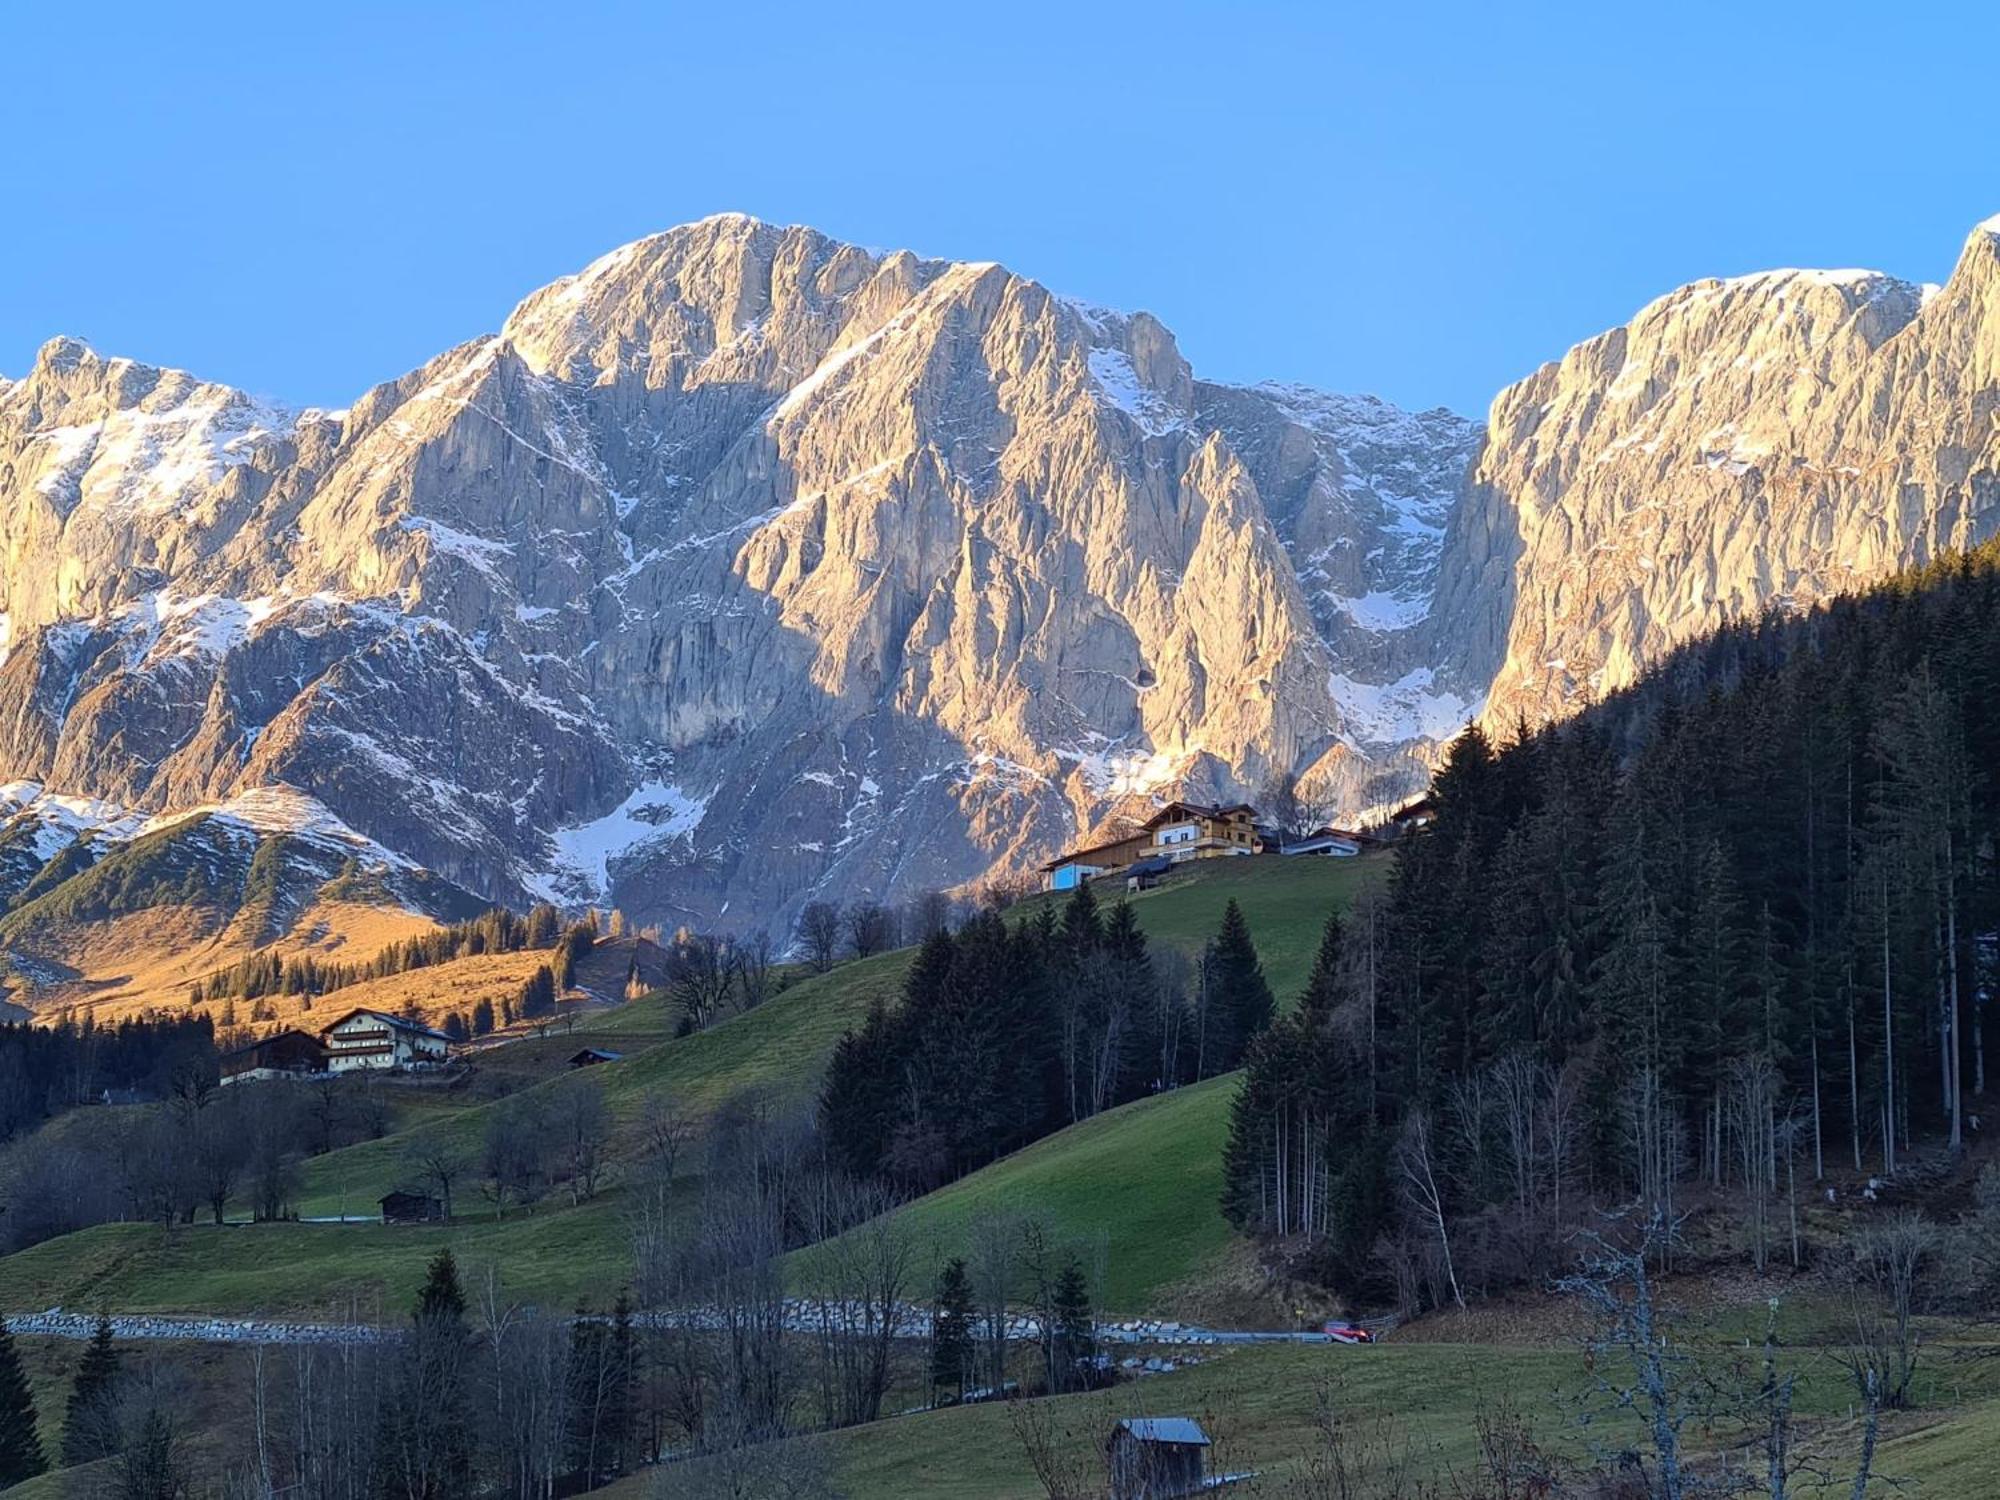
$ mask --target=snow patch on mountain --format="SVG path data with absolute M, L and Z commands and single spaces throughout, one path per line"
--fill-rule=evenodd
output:
M 36 857 L 45 862 L 88 834 L 120 843 L 136 835 L 145 822 L 145 816 L 107 800 L 48 792 L 39 782 L 23 780 L 0 785 L 0 817 L 9 831 L 24 825 L 31 827 Z
M 1360 596 L 1327 595 L 1330 602 L 1357 626 L 1365 630 L 1385 632 L 1407 629 L 1423 621 L 1429 613 L 1429 600 L 1422 598 L 1406 598 L 1391 593 L 1379 591 Z
M 1343 710 L 1343 737 L 1352 748 L 1384 747 L 1418 739 L 1442 744 L 1478 715 L 1481 703 L 1457 693 L 1435 689 L 1433 669 L 1426 667 L 1414 669 L 1389 684 L 1371 684 L 1336 672 L 1329 675 L 1328 690 Z
M 141 836 L 177 826 L 205 815 L 215 825 L 254 840 L 270 836 L 293 837 L 363 859 L 372 866 L 408 870 L 417 868 L 413 861 L 354 830 L 315 797 L 286 785 L 275 784 L 247 790 L 223 801 L 203 804 L 148 818 L 129 836 Z
M 641 848 L 669 840 L 691 838 L 701 822 L 710 798 L 693 796 L 672 784 L 656 778 L 639 786 L 617 808 L 597 819 L 557 830 L 553 836 L 559 863 L 558 878 L 565 873 L 579 877 L 585 888 L 601 899 L 611 888 L 610 866 Z
M 1085 784 L 1095 796 L 1106 798 L 1152 794 L 1169 788 L 1179 779 L 1192 755 L 1186 754 L 1176 756 L 1152 749 L 1127 749 L 1108 744 L 1094 749 L 1063 748 L 1054 751 L 1058 757 L 1076 762 Z
M 1089 353 L 1087 361 L 1092 379 L 1102 402 L 1126 414 L 1149 436 L 1159 437 L 1184 428 L 1187 420 L 1165 396 L 1149 387 L 1140 378 L 1130 357 L 1120 349 L 1095 347 Z

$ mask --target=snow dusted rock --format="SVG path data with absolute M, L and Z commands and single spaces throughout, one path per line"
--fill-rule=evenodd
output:
M 296 412 L 56 339 L 0 402 L 0 778 L 35 784 L 38 812 L 0 831 L 0 883 L 24 884 L 87 803 L 108 827 L 288 788 L 272 813 L 347 830 L 384 869 L 414 863 L 487 900 L 616 903 L 641 920 L 780 929 L 813 896 L 891 898 L 1033 865 L 1137 797 L 1252 794 L 1277 769 L 1324 779 L 1350 816 L 1397 798 L 1463 721 L 1562 712 L 1700 630 L 1779 598 L 1805 600 L 1992 531 L 2000 347 L 2000 230 L 1977 230 L 1949 284 L 1931 291 L 1867 273 L 1784 272 L 1684 287 L 1499 396 L 1487 425 L 1293 388 L 1201 382 L 1158 320 L 1068 301 L 1001 267 L 874 252 L 729 214 L 634 242 L 527 298 L 500 327 L 333 412 Z
M 1471 695 L 1490 690 L 1485 714 L 1497 726 L 1559 714 L 1630 681 L 1668 647 L 1775 602 L 1801 606 L 1993 534 L 2000 497 L 2000 218 L 1975 229 L 1946 285 L 1922 287 L 1869 271 L 1784 271 L 1690 284 L 1648 305 L 1628 324 L 1587 341 L 1498 396 L 1465 502 L 1453 518 L 1429 652 L 1444 687 Z
M 1349 723 L 1344 685 L 1370 682 L 1425 606 L 1447 503 L 1475 438 L 1469 423 L 1301 391 L 1199 384 L 1158 321 L 1070 302 L 1000 267 L 868 253 L 812 232 L 725 215 L 628 245 L 524 301 L 503 326 L 332 413 L 290 413 L 222 388 L 53 341 L 24 380 L 0 389 L 0 773 L 142 818 L 288 786 L 359 837 L 490 899 L 618 902 L 640 919 L 778 925 L 813 894 L 897 896 L 1033 865 L 1133 795 L 1245 793 L 1277 769 L 1314 770 L 1360 796 L 1357 750 L 1384 722 L 1371 706 Z

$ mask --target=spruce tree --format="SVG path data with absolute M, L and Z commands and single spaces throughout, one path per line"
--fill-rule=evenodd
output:
M 1096 1349 L 1093 1317 L 1088 1282 L 1079 1261 L 1072 1255 L 1056 1278 L 1050 1304 L 1054 1327 L 1048 1330 L 1048 1359 L 1050 1391 L 1054 1393 L 1078 1389 L 1093 1383 Z
M 120 1356 L 113 1342 L 113 1330 L 109 1316 L 101 1315 L 79 1364 L 66 1409 L 61 1460 L 67 1466 L 84 1464 L 109 1455 L 114 1446 L 107 1412 L 121 1369 Z
M 466 1303 L 451 1252 L 447 1246 L 432 1259 L 413 1311 L 413 1327 L 402 1343 L 381 1410 L 381 1424 L 376 1448 L 380 1491 L 403 1500 L 458 1500 L 471 1492 L 472 1464 L 468 1361 L 470 1337 L 465 1315 Z
M 37 1434 L 36 1415 L 24 1370 L 4 1319 L 0 1319 L 0 1491 L 44 1472 L 47 1464 Z
M 1210 1007 L 1213 1042 L 1210 1048 L 1211 1071 L 1224 1073 L 1240 1065 L 1250 1040 L 1269 1025 L 1275 1013 L 1275 1002 L 1267 983 L 1246 920 L 1233 897 L 1226 905 L 1218 934 L 1211 945 Z
M 623 1473 L 631 1462 L 637 1433 L 639 1350 L 634 1321 L 634 1311 L 629 1293 L 621 1291 L 614 1304 L 610 1332 L 611 1388 L 604 1418 L 604 1428 L 610 1466 L 614 1472 Z
M 567 1429 L 565 1435 L 565 1454 L 571 1481 L 579 1491 L 596 1488 L 606 1468 L 605 1418 L 612 1391 L 608 1329 L 580 1303 L 571 1322 L 566 1378 Z
M 440 1249 L 428 1264 L 425 1283 L 421 1289 L 414 1311 L 414 1317 L 419 1323 L 436 1319 L 448 1320 L 462 1326 L 467 1305 L 460 1283 L 453 1254 L 448 1246 Z
M 1073 889 L 1070 899 L 1064 905 L 1061 922 L 1062 940 L 1071 951 L 1078 954 L 1094 951 L 1102 941 L 1103 933 L 1100 914 L 1088 881 L 1080 881 Z
M 974 1352 L 972 1291 L 965 1260 L 955 1257 L 947 1261 L 940 1274 L 935 1296 L 929 1367 L 933 1397 L 954 1403 L 963 1400 L 973 1368 Z

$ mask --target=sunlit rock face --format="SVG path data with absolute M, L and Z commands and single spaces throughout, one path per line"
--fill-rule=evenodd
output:
M 643 921 L 781 928 L 813 896 L 891 898 L 1025 868 L 1149 796 L 1252 794 L 1277 772 L 1302 774 L 1352 817 L 1407 792 L 1436 746 L 1471 716 L 1559 713 L 1695 631 L 1776 597 L 1807 598 L 1980 533 L 1992 503 L 1997 299 L 1993 234 L 1977 232 L 1949 286 L 1932 292 L 1860 273 L 1787 273 L 1684 288 L 1500 396 L 1488 425 L 1293 387 L 1199 381 L 1159 322 L 1067 300 L 1002 268 L 864 251 L 812 232 L 725 215 L 631 244 L 526 299 L 500 328 L 333 412 L 294 411 L 57 339 L 0 398 L 0 775 L 48 799 L 105 807 L 106 826 L 282 786 L 346 831 L 490 899 L 615 903 Z
M 1667 647 L 1774 604 L 1799 607 L 1993 534 L 2000 484 L 2000 219 L 1975 229 L 1944 286 L 1919 286 L 1867 271 L 1782 271 L 1689 285 L 1648 305 L 1627 325 L 1587 341 L 1496 398 L 1482 450 L 1452 521 L 1429 649 L 1451 665 L 1451 682 L 1485 694 L 1491 724 L 1543 720 L 1629 682 Z

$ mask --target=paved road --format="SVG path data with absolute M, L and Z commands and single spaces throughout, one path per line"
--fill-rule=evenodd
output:
M 248 1344 L 337 1344 L 374 1342 L 392 1331 L 375 1325 L 287 1320 L 114 1313 L 111 1319 L 115 1336 L 125 1340 L 160 1340 Z M 1124 1320 L 1097 1324 L 1096 1333 L 1101 1344 L 1179 1346 L 1277 1344 L 1326 1344 L 1334 1342 L 1324 1333 L 1210 1329 L 1168 1321 Z M 828 1322 L 853 1333 L 869 1332 L 871 1320 L 860 1307 L 821 1304 L 797 1299 L 787 1301 L 786 1328 L 796 1333 L 816 1333 Z M 96 1315 L 53 1308 L 41 1312 L 5 1314 L 6 1325 L 15 1333 L 86 1340 L 95 1329 Z M 636 1321 L 649 1326 L 707 1326 L 717 1322 L 714 1312 L 697 1309 L 679 1313 L 642 1313 Z M 906 1303 L 897 1309 L 895 1331 L 899 1337 L 922 1338 L 929 1334 L 930 1309 Z M 1008 1336 L 1025 1341 L 1038 1335 L 1032 1319 L 1010 1318 Z

